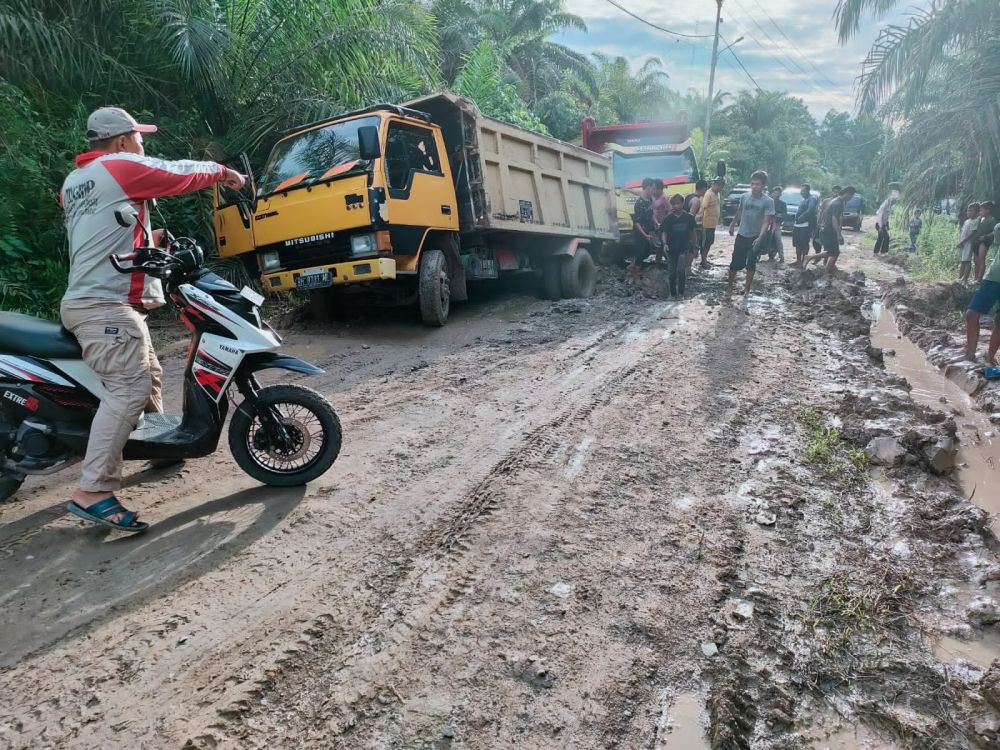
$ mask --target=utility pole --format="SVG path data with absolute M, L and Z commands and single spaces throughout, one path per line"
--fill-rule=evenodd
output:
M 703 140 L 701 159 L 703 167 L 708 157 L 711 120 L 714 101 L 714 90 L 716 69 L 718 60 L 718 51 L 720 32 L 722 0 L 716 0 L 717 10 L 713 47 L 710 70 L 710 75 Z

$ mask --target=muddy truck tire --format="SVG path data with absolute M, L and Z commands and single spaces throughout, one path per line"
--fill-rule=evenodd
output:
M 560 256 L 546 259 L 543 263 L 542 268 L 542 277 L 544 297 L 550 300 L 561 300 L 563 295 L 561 280 L 561 265 L 564 259 Z
M 435 247 L 424 251 L 420 266 L 418 288 L 418 298 L 421 317 L 424 324 L 439 327 L 444 325 L 448 319 L 450 308 L 450 286 L 447 261 L 444 252 Z
M 562 295 L 567 298 L 590 298 L 593 294 L 596 282 L 596 266 L 590 253 L 586 250 L 581 248 L 576 251 L 575 255 L 563 262 L 560 269 Z

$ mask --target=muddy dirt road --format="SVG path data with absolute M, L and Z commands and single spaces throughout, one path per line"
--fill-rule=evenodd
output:
M 854 748 L 1000 747 L 1000 667 L 988 668 L 998 652 L 1000 576 L 987 514 L 965 499 L 955 475 L 932 472 L 935 446 L 955 432 L 945 416 L 918 405 L 869 350 L 864 310 L 879 292 L 859 274 L 830 281 L 763 263 L 755 293 L 746 304 L 723 298 L 722 265 L 697 278 L 686 301 L 665 300 L 655 277 L 636 290 L 615 273 L 593 300 L 550 303 L 506 288 L 460 310 L 445 329 L 431 331 L 399 318 L 290 332 L 290 349 L 328 370 L 308 383 L 331 397 L 343 419 L 346 445 L 332 472 L 310 487 L 281 491 L 258 487 L 224 454 L 160 474 L 132 472 L 127 497 L 155 527 L 143 537 L 125 538 L 86 526 L 61 512 L 74 472 L 33 481 L 0 511 L 0 748 Z M 864 450 L 876 436 L 899 441 L 899 456 L 869 458 Z M 167 377 L 179 384 L 176 352 Z M 718 265 L 729 252 L 725 243 L 712 254 Z

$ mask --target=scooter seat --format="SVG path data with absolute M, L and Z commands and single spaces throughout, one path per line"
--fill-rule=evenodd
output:
M 49 359 L 82 359 L 81 347 L 73 335 L 58 323 L 16 313 L 0 312 L 0 353 L 25 355 Z

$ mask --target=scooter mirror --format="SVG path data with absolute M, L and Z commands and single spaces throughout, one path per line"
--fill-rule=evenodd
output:
M 126 228 L 135 226 L 138 220 L 138 212 L 132 204 L 128 203 L 124 203 L 114 210 L 115 218 L 119 225 Z

